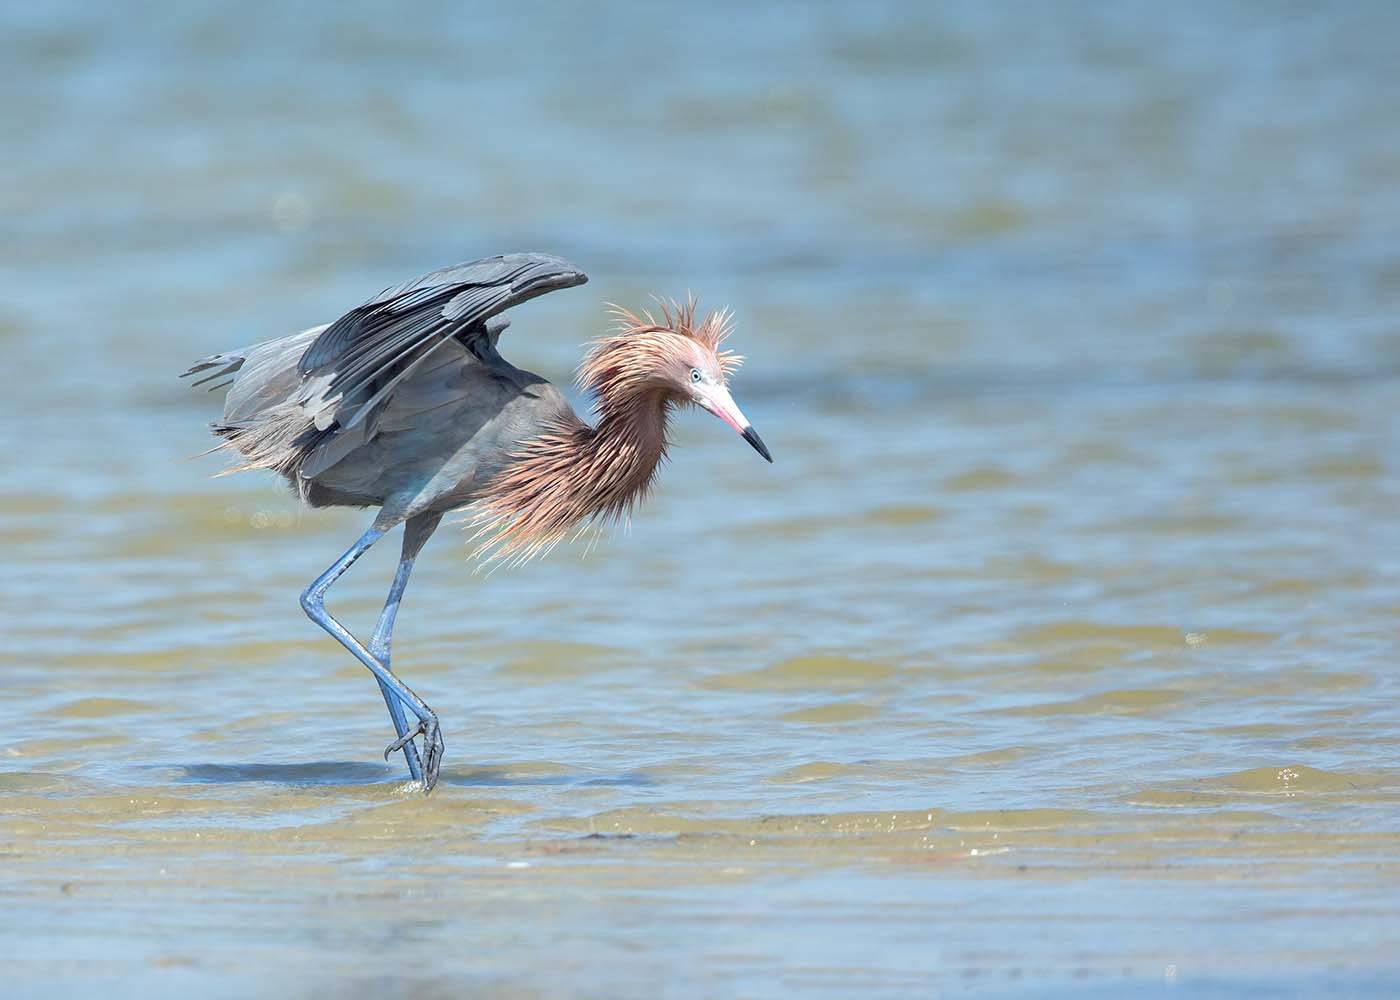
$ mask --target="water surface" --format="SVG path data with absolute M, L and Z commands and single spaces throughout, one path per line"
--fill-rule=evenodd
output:
M 1103 994 L 1168 984 L 1202 994 L 1386 994 L 1400 953 L 1400 686 L 1395 669 L 1400 590 L 1400 260 L 1400 81 L 1392 6 L 1086 5 L 1042 11 L 899 3 L 657 9 L 431 5 L 402 18 L 375 7 L 44 6 L 1 13 L 0 346 L 5 382 L 0 503 L 7 633 L 0 676 L 0 941 L 15 994 L 356 993 L 529 996 L 906 996 L 953 992 Z M 392 735 L 371 677 L 300 615 L 295 595 L 364 529 L 363 512 L 305 512 L 265 477 L 213 478 L 204 428 L 218 404 L 172 377 L 196 356 L 322 322 L 381 287 L 441 264 L 510 249 L 550 249 L 579 263 L 592 281 L 519 310 L 503 348 L 515 362 L 566 381 L 582 342 L 606 328 L 602 303 L 693 292 L 738 311 L 736 394 L 775 453 L 770 468 L 715 420 L 683 415 L 673 460 L 632 530 L 509 573 L 473 574 L 462 530 L 445 526 L 420 562 L 400 617 L 394 664 L 442 717 L 448 750 L 441 788 L 425 801 L 378 752 Z M 393 541 L 372 552 L 332 592 L 333 611 L 367 632 L 393 572 Z

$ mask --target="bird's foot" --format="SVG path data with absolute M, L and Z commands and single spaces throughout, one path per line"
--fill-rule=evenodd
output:
M 445 747 L 436 715 L 430 715 L 428 720 L 420 720 L 401 737 L 386 747 L 384 754 L 386 761 L 394 753 L 400 751 L 419 736 L 423 736 L 423 751 L 421 756 L 423 775 L 423 791 L 425 795 L 432 791 L 438 780 L 441 762 Z

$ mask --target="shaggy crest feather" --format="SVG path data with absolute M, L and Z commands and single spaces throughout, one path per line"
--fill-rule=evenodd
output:
M 726 378 L 742 364 L 743 357 L 731 351 L 721 351 L 722 344 L 733 333 L 733 313 L 728 308 L 707 312 L 698 324 L 695 320 L 698 303 L 693 296 L 688 295 L 684 305 L 676 300 L 656 299 L 661 315 L 660 321 L 649 311 L 644 310 L 640 315 L 617 304 L 610 303 L 606 306 L 618 325 L 613 336 L 598 339 L 592 346 L 596 348 L 618 338 L 626 339 L 638 334 L 662 332 L 676 334 L 695 341 L 714 353 Z M 585 376 L 588 364 L 592 357 L 591 353 L 581 367 L 579 381 L 581 386 L 586 387 Z
M 709 312 L 697 322 L 695 299 L 688 297 L 685 303 L 659 300 L 660 318 L 645 310 L 640 315 L 615 305 L 608 306 L 618 325 L 613 333 L 593 341 L 577 373 L 576 383 L 593 398 L 597 419 L 595 427 L 572 417 L 523 445 L 510 464 L 489 483 L 470 523 L 477 528 L 472 539 L 483 539 L 473 554 L 487 563 L 502 560 L 515 565 L 547 552 L 578 525 L 577 535 L 626 520 L 651 487 L 668 446 L 667 416 L 683 396 L 663 377 L 667 364 L 675 362 L 688 339 L 713 357 L 725 378 L 743 361 L 737 354 L 719 349 L 732 329 L 732 315 L 726 310 Z

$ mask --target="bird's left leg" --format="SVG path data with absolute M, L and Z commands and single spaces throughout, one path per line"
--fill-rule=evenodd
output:
M 440 522 L 441 515 L 424 515 L 412 517 L 405 524 L 401 557 L 391 588 L 379 620 L 368 644 L 369 653 L 386 668 L 390 668 L 390 648 L 396 615 L 417 555 Z M 392 748 L 402 749 L 412 777 L 416 780 L 422 779 L 422 767 L 417 748 L 412 739 L 422 730 L 416 726 L 411 736 L 406 720 L 404 704 L 383 680 L 379 680 L 379 685 L 393 722 L 397 738 Z
M 325 592 L 347 569 L 385 533 L 384 529 L 372 526 L 361 538 L 305 590 L 301 597 L 301 604 L 307 615 L 361 661 L 418 719 L 418 726 L 409 730 L 408 740 L 421 733 L 424 737 L 423 786 L 425 794 L 431 791 L 436 782 L 444 746 L 441 737 L 436 714 L 410 689 L 386 667 L 373 657 L 361 642 L 324 609 Z M 393 750 L 401 748 L 402 744 L 390 745 Z

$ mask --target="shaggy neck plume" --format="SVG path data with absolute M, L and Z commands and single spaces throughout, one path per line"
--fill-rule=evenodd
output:
M 729 331 L 728 313 L 713 311 L 697 322 L 694 300 L 683 303 L 662 303 L 660 319 L 645 312 L 639 315 L 614 307 L 618 332 L 595 342 L 580 368 L 578 382 L 595 400 L 599 420 L 591 427 L 570 413 L 552 428 L 524 446 L 514 462 L 483 490 L 476 537 L 485 539 L 476 555 L 522 562 L 549 549 L 575 527 L 623 520 L 648 490 L 667 449 L 667 416 L 675 397 L 662 374 L 691 344 L 709 351 L 725 376 L 742 360 L 719 347 Z
M 599 413 L 596 425 L 591 427 L 581 422 L 573 430 L 574 451 L 560 480 L 563 487 L 588 508 L 586 517 L 616 519 L 625 516 L 650 487 L 667 448 L 667 422 L 670 406 L 665 391 L 651 389 L 623 399 L 616 399 L 607 394 L 599 394 Z
M 664 390 L 596 381 L 585 367 L 584 384 L 597 398 L 598 421 L 593 427 L 573 416 L 539 437 L 518 460 L 493 481 L 476 521 L 484 541 L 476 554 L 509 561 L 523 561 L 549 550 L 574 526 L 622 521 L 648 490 L 667 449 L 667 416 L 670 405 Z

